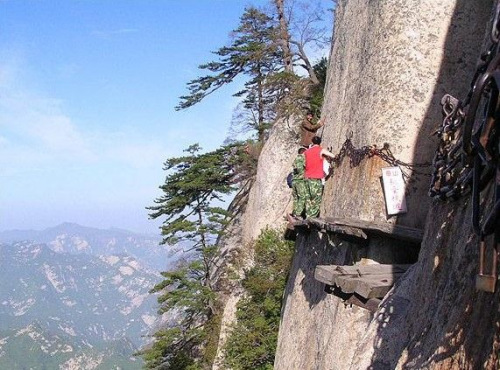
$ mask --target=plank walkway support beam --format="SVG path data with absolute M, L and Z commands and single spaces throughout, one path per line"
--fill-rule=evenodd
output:
M 325 291 L 326 293 L 335 295 L 343 300 L 345 305 L 355 305 L 359 307 L 367 310 L 373 313 L 377 311 L 380 303 L 383 300 L 376 298 L 365 299 L 354 293 L 345 293 L 341 291 L 339 287 L 335 286 L 325 285 Z
M 362 229 L 358 227 L 353 227 L 346 225 L 338 225 L 334 223 L 331 223 L 319 218 L 312 218 L 307 220 L 309 224 L 323 230 L 339 234 L 351 236 L 366 240 L 368 237 Z
M 331 265 L 320 265 L 316 267 L 314 275 L 315 279 L 329 286 L 333 286 L 340 293 L 350 295 L 354 294 L 364 300 L 376 299 L 384 297 L 389 291 L 397 280 L 402 277 L 407 270 L 412 265 L 406 264 L 398 264 L 394 265 L 380 264 L 374 264 L 372 265 L 353 265 L 349 266 Z
M 398 279 L 402 277 L 411 264 L 372 264 L 370 265 L 352 265 L 348 266 L 334 265 L 319 265 L 315 267 L 314 278 L 326 285 L 326 290 L 343 299 L 345 303 L 356 305 L 374 312 L 377 308 L 380 301 L 389 291 Z M 295 219 L 289 216 L 289 224 L 285 234 L 294 238 L 298 230 L 308 230 L 312 228 L 318 229 L 323 232 L 333 233 L 342 238 L 353 240 L 360 244 L 368 243 L 371 234 L 409 243 L 411 245 L 420 245 L 423 238 L 423 230 L 381 222 L 372 222 L 347 218 L 309 218 L 305 220 Z

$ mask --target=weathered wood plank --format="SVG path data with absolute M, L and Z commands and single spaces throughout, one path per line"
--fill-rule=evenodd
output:
M 413 228 L 404 226 L 372 221 L 365 221 L 356 219 L 344 218 L 339 218 L 325 217 L 324 222 L 328 224 L 345 226 L 362 229 L 366 232 L 372 232 L 397 239 L 404 240 L 416 243 L 421 243 L 423 238 L 423 230 Z
M 361 277 L 355 277 L 347 275 L 339 276 L 335 277 L 335 284 L 341 288 L 344 293 L 356 293 L 365 298 L 374 298 L 383 297 L 390 289 L 396 280 L 397 281 L 404 273 L 393 273 L 395 274 L 373 275 Z
M 294 218 L 289 214 L 287 214 L 288 226 L 286 227 L 293 228 L 299 226 L 308 226 L 308 222 L 305 220 L 298 218 Z
M 368 310 L 374 313 L 377 309 L 382 299 L 374 298 L 366 299 L 354 293 L 346 293 L 341 290 L 338 286 L 325 285 L 325 292 L 329 294 L 333 294 L 343 300 L 345 304 L 353 304 L 360 307 Z
M 337 286 L 344 294 L 357 294 L 365 299 L 376 298 L 381 298 L 391 289 L 394 284 L 406 271 L 412 265 L 406 264 L 387 265 L 381 264 L 374 264 L 372 265 L 353 265 L 349 266 L 339 265 L 318 265 L 315 270 L 315 279 L 328 285 Z
M 323 229 L 335 233 L 345 235 L 352 236 L 366 240 L 368 237 L 364 231 L 360 228 L 353 227 L 344 225 L 338 225 L 327 222 L 320 218 L 307 218 L 308 223 L 320 229 Z
M 368 238 L 367 234 L 361 229 L 347 226 L 332 225 L 328 224 L 326 228 L 326 230 L 327 230 L 334 233 L 352 236 L 367 240 Z
M 409 264 L 370 264 L 368 265 L 343 265 L 341 266 L 331 265 L 336 267 L 333 270 L 334 274 L 355 275 L 361 276 L 370 275 L 388 274 L 395 273 L 404 273 L 413 265 Z
M 369 278 L 360 278 L 358 285 L 356 288 L 356 293 L 367 299 L 383 297 L 387 294 L 394 284 L 403 274 L 394 274 L 392 275 L 371 277 Z
M 317 227 L 321 229 L 326 227 L 327 223 L 326 221 L 320 218 L 308 218 L 307 221 L 312 225 Z
M 319 281 L 328 285 L 334 285 L 335 278 L 333 277 L 337 276 L 333 273 L 331 265 L 317 265 L 315 269 L 314 276 L 315 280 Z
M 344 293 L 355 293 L 358 285 L 358 278 L 350 275 L 341 275 L 335 277 L 334 282 Z
M 345 303 L 349 304 L 353 304 L 360 307 L 368 310 L 371 312 L 376 312 L 378 309 L 381 300 L 377 298 L 372 298 L 365 301 L 353 294 L 353 295 L 346 300 L 345 299 Z
M 342 275 L 353 275 L 351 272 L 351 274 L 343 268 L 348 267 L 352 267 L 350 266 L 324 265 L 318 265 L 315 269 L 315 279 L 328 285 L 334 285 L 336 277 Z M 357 273 L 355 273 L 357 277 Z
M 366 276 L 377 275 L 404 273 L 412 264 L 397 264 L 393 265 L 381 264 L 374 264 L 372 265 L 353 265 L 349 266 L 331 265 L 318 265 L 315 269 L 315 279 L 329 285 L 335 284 L 337 276 L 341 276 L 362 277 Z

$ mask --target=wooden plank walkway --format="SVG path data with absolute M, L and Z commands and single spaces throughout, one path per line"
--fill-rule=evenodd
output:
M 377 298 L 381 298 L 387 294 L 394 284 L 406 271 L 412 265 L 404 264 L 389 265 L 377 264 L 371 265 L 354 265 L 350 266 L 330 265 L 320 265 L 316 267 L 314 275 L 315 279 L 330 286 L 337 286 L 344 294 L 356 294 L 365 299 Z
M 328 217 L 323 220 L 330 224 L 347 226 L 361 229 L 367 233 L 372 233 L 393 238 L 395 239 L 408 241 L 420 244 L 423 239 L 423 230 L 413 228 L 404 226 L 391 224 L 382 222 L 366 221 L 348 218 L 334 218 Z
M 313 218 L 306 220 L 309 224 L 321 229 L 338 234 L 352 236 L 366 240 L 368 237 L 362 229 L 358 227 L 352 227 L 348 225 L 342 225 L 329 222 L 319 218 Z
M 333 218 L 329 217 L 323 218 L 309 218 L 305 220 L 298 220 L 288 217 L 288 229 L 294 230 L 295 227 L 304 227 L 310 226 L 340 235 L 352 237 L 360 239 L 367 240 L 370 234 L 380 235 L 394 239 L 401 240 L 417 244 L 421 243 L 423 239 L 423 230 L 397 225 L 382 222 L 366 221 L 348 218 Z
M 314 274 L 315 279 L 325 284 L 327 291 L 343 299 L 346 304 L 353 304 L 369 310 L 375 312 L 381 300 L 389 291 L 395 283 L 407 270 L 412 265 L 408 264 L 373 264 L 371 265 L 353 265 L 349 266 L 333 265 L 320 265 L 316 266 Z M 369 242 L 370 235 L 376 235 L 419 245 L 423 239 L 423 230 L 382 222 L 372 222 L 347 218 L 309 218 L 305 220 L 295 219 L 289 216 L 287 229 L 285 233 L 285 238 L 294 240 L 298 230 L 305 230 L 313 228 L 328 232 L 334 233 L 343 238 L 361 244 Z

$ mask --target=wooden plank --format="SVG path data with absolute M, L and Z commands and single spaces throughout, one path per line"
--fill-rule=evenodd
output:
M 372 275 L 361 277 L 356 277 L 348 275 L 337 276 L 335 279 L 335 284 L 340 287 L 343 292 L 348 293 L 356 293 L 365 298 L 374 298 L 383 297 L 390 289 L 396 280 L 397 281 L 404 273 L 393 273 L 395 274 Z
M 331 265 L 317 265 L 315 269 L 314 276 L 315 280 L 319 281 L 328 285 L 334 285 L 335 277 L 336 276 Z
M 327 230 L 334 233 L 346 235 L 353 236 L 366 240 L 369 239 L 367 235 L 362 229 L 354 228 L 347 226 L 331 225 L 327 225 L 326 230 Z
M 320 218 L 308 218 L 308 223 L 320 229 L 323 229 L 327 231 L 339 234 L 345 235 L 352 236 L 366 240 L 368 237 L 362 229 L 343 225 L 338 225 L 326 222 L 326 221 Z
M 349 275 L 341 275 L 335 277 L 334 282 L 344 293 L 355 293 L 358 285 L 359 278 Z
M 423 230 L 413 228 L 404 226 L 372 221 L 366 221 L 348 218 L 336 218 L 328 217 L 324 219 L 325 224 L 340 225 L 361 229 L 365 231 L 383 235 L 397 239 L 409 241 L 415 243 L 421 243 L 423 238 Z
M 328 285 L 334 285 L 336 277 L 342 275 L 353 275 L 351 272 L 351 274 L 344 268 L 353 266 L 348 266 L 326 265 L 317 265 L 315 269 L 314 275 L 315 279 Z M 356 274 L 357 277 L 357 273 Z
M 374 264 L 372 265 L 353 265 L 349 266 L 337 265 L 318 265 L 315 269 L 314 276 L 316 280 L 329 285 L 338 287 L 344 294 L 351 294 L 355 293 L 366 299 L 384 297 L 394 284 L 406 271 L 411 265 L 404 264 L 390 265 Z
M 292 229 L 298 226 L 308 226 L 308 222 L 305 220 L 298 218 L 294 218 L 289 214 L 287 214 L 288 225 L 287 227 Z
M 355 305 L 373 312 L 377 311 L 379 305 L 382 299 L 374 298 L 366 299 L 354 293 L 345 293 L 337 286 L 325 285 L 325 291 L 326 293 L 335 295 L 343 300 L 345 304 L 353 304 Z
M 354 294 L 346 300 L 345 299 L 345 303 L 349 304 L 353 304 L 360 307 L 368 310 L 371 312 L 376 312 L 378 309 L 381 300 L 377 298 L 373 298 L 366 300 L 367 301 L 361 299 Z
M 376 275 L 368 277 L 362 278 L 357 278 L 358 282 L 356 287 L 355 292 L 366 299 L 383 297 L 387 294 L 394 284 L 403 274 L 399 274 L 387 275 Z
M 315 279 L 329 285 L 335 284 L 337 277 L 344 275 L 354 277 L 361 277 L 373 275 L 380 275 L 389 274 L 404 273 L 412 264 L 397 264 L 393 265 L 377 264 L 371 265 L 352 265 L 348 266 L 332 265 L 318 265 L 315 269 Z
M 334 266 L 332 273 L 336 274 L 349 275 L 363 276 L 368 275 L 375 275 L 397 273 L 403 273 L 407 271 L 412 264 L 371 264 L 367 265 L 344 265 L 340 266 L 332 265 L 330 266 Z
M 321 228 L 326 228 L 326 226 L 328 223 L 324 220 L 320 218 L 308 218 L 307 220 L 309 223 L 310 224 L 317 227 L 318 228 L 323 229 Z
M 375 298 L 382 298 L 387 294 L 394 284 L 403 274 L 395 274 L 397 275 L 385 276 L 381 275 L 381 276 L 366 278 L 356 278 L 349 276 L 340 276 L 336 278 L 336 285 L 340 288 L 343 293 L 350 294 L 355 293 L 366 299 Z

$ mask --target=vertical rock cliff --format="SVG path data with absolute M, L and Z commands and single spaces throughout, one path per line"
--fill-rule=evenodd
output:
M 291 191 L 286 184 L 286 177 L 290 170 L 297 151 L 298 126 L 296 121 L 279 120 L 274 125 L 259 157 L 257 172 L 254 181 L 241 190 L 236 202 L 233 202 L 232 207 L 237 207 L 236 216 L 231 223 L 222 243 L 222 257 L 218 270 L 214 272 L 229 271 L 243 276 L 243 270 L 252 265 L 252 249 L 251 244 L 259 235 L 261 231 L 267 227 L 279 229 L 284 228 L 286 221 L 285 215 L 291 211 Z M 213 369 L 224 369 L 222 351 L 230 326 L 235 321 L 236 305 L 244 292 L 237 279 L 231 279 L 225 276 L 219 282 L 227 285 L 219 288 L 221 299 L 224 303 L 221 330 L 217 354 Z M 235 256 L 238 262 L 234 264 Z
M 474 285 L 478 259 L 477 242 L 470 224 L 471 206 L 467 199 L 446 203 L 430 200 L 427 196 L 429 178 L 415 172 L 409 174 L 406 191 L 408 213 L 395 217 L 387 217 L 380 178 L 381 168 L 389 165 L 378 157 L 371 157 L 353 169 L 346 159 L 325 186 L 321 217 L 346 217 L 367 221 L 408 226 L 426 230 L 417 259 L 412 245 L 399 241 L 373 237 L 367 245 L 360 246 L 318 231 L 302 232 L 297 237 L 297 249 L 285 295 L 275 365 L 275 369 L 461 369 L 498 368 L 500 345 L 500 292 L 492 294 L 476 291 Z M 322 143 L 336 153 L 352 131 L 353 146 L 376 145 L 381 148 L 387 142 L 396 159 L 409 163 L 423 163 L 432 161 L 436 145 L 429 135 L 442 119 L 439 101 L 445 92 L 461 98 L 466 96 L 485 37 L 492 10 L 492 1 L 475 2 L 460 0 L 425 1 L 407 0 L 342 0 L 337 3 L 334 34 L 323 114 L 326 120 Z M 324 291 L 324 285 L 313 278 L 316 265 L 358 263 L 362 258 L 381 263 L 399 263 L 416 262 L 384 299 L 375 314 L 355 306 L 344 305 L 341 299 Z

